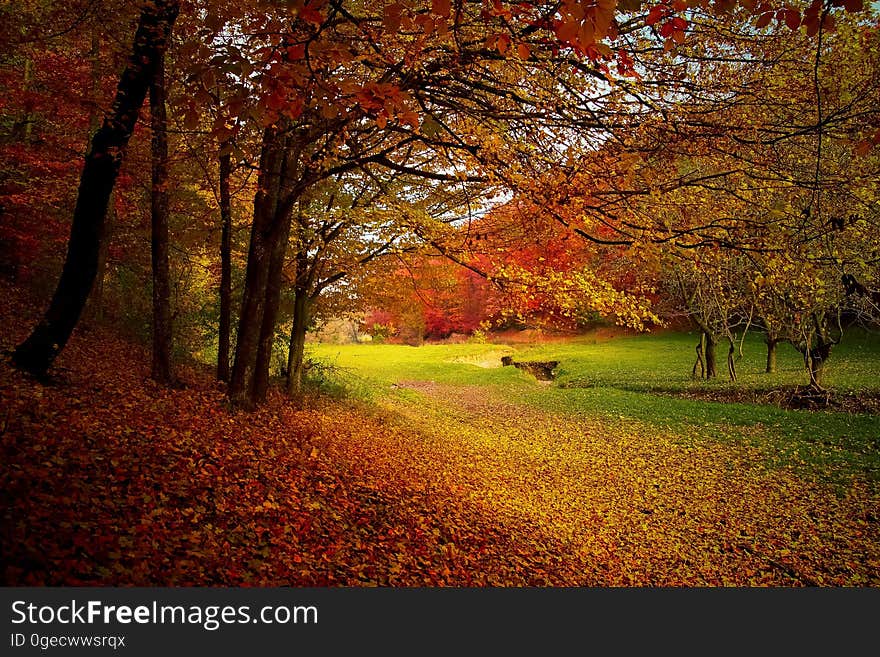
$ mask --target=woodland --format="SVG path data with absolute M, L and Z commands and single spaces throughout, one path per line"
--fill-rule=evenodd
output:
M 270 0 L 242 4 L 221 0 L 8 0 L 0 4 L 0 423 L 2 585 L 234 586 L 878 586 L 880 579 L 880 11 L 862 0 L 377 0 Z

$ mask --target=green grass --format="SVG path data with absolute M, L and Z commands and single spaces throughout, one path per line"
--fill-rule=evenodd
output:
M 480 367 L 477 362 L 500 364 L 501 355 L 515 353 L 512 348 L 501 345 L 483 344 L 427 345 L 416 347 L 389 344 L 341 345 L 320 344 L 308 346 L 308 356 L 331 369 L 329 381 L 342 385 L 357 396 L 372 398 L 378 393 L 390 389 L 391 385 L 407 380 L 432 381 L 457 385 L 530 385 L 535 381 L 514 368 Z
M 839 412 L 786 410 L 772 404 L 715 402 L 691 397 L 745 390 L 764 391 L 807 383 L 801 357 L 791 345 L 779 345 L 777 374 L 764 374 L 765 347 L 759 336 L 749 337 L 744 346 L 744 357 L 738 364 L 739 382 L 733 385 L 726 377 L 726 345 L 718 347 L 720 379 L 709 382 L 692 380 L 690 375 L 695 356 L 696 335 L 666 333 L 657 335 L 622 336 L 600 341 L 589 335 L 563 342 L 528 345 L 475 344 L 410 346 L 392 345 L 310 345 L 310 357 L 333 367 L 324 383 L 349 395 L 372 400 L 387 394 L 417 403 L 419 394 L 394 385 L 408 380 L 487 387 L 488 391 L 509 401 L 539 408 L 547 412 L 597 419 L 626 431 L 627 423 L 637 423 L 654 431 L 673 432 L 683 441 L 704 440 L 749 444 L 762 448 L 771 467 L 793 466 L 834 479 L 857 476 L 880 482 L 880 416 Z M 880 336 L 855 332 L 834 350 L 826 369 L 826 385 L 841 394 L 880 393 Z M 558 360 L 557 379 L 553 384 L 538 384 L 533 377 L 513 367 L 495 367 L 506 353 L 518 360 Z
M 801 356 L 790 344 L 780 344 L 778 350 L 778 371 L 774 374 L 764 373 L 765 347 L 759 336 L 748 336 L 743 351 L 744 357 L 737 363 L 738 383 L 729 383 L 726 370 L 726 345 L 718 345 L 719 378 L 708 382 L 691 379 L 691 371 L 695 358 L 696 334 L 666 333 L 620 337 L 599 341 L 589 335 L 562 342 L 528 345 L 469 344 L 410 346 L 381 344 L 341 345 L 320 344 L 309 346 L 310 355 L 321 362 L 367 379 L 373 383 L 392 383 L 402 380 L 431 380 L 451 384 L 506 385 L 531 379 L 508 368 L 480 367 L 479 363 L 497 365 L 502 355 L 511 354 L 517 360 L 558 360 L 556 386 L 568 388 L 610 387 L 639 392 L 684 392 L 694 390 L 750 389 L 758 391 L 805 384 L 807 380 Z M 825 385 L 838 392 L 880 391 L 880 336 L 858 333 L 851 336 L 834 350 L 825 370 Z
M 804 385 L 807 381 L 801 354 L 788 344 L 779 344 L 777 352 L 777 373 L 765 374 L 766 348 L 760 335 L 749 335 L 743 347 L 743 358 L 737 362 L 738 383 L 733 384 L 728 381 L 726 360 L 728 347 L 727 342 L 717 345 L 719 378 L 708 383 L 692 380 L 691 373 L 696 358 L 695 347 L 699 339 L 696 334 L 664 333 L 615 338 L 602 342 L 586 337 L 563 344 L 543 344 L 522 350 L 523 357 L 538 359 L 556 359 L 561 361 L 557 380 L 560 385 L 581 386 L 611 386 L 633 390 L 678 391 L 710 387 L 766 390 L 783 386 Z M 834 349 L 825 370 L 825 384 L 834 389 L 843 392 L 880 389 L 880 337 L 862 332 L 854 333 Z

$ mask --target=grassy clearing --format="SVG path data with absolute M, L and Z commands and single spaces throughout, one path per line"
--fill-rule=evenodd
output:
M 614 431 L 670 432 L 685 442 L 712 440 L 759 447 L 769 467 L 794 467 L 798 472 L 836 481 L 857 477 L 880 483 L 880 416 L 867 414 L 786 410 L 771 404 L 718 402 L 688 397 L 698 393 L 742 390 L 763 391 L 806 382 L 800 355 L 789 345 L 779 345 L 777 374 L 764 374 L 765 347 L 758 336 L 748 339 L 738 368 L 740 381 L 734 385 L 723 377 L 709 383 L 690 379 L 696 335 L 668 333 L 598 340 L 590 335 L 564 342 L 526 345 L 468 344 L 413 347 L 396 345 L 312 345 L 311 356 L 333 367 L 325 383 L 352 396 L 373 400 L 391 395 L 403 401 L 418 402 L 420 394 L 399 385 L 413 380 L 458 386 L 481 386 L 491 395 L 555 415 L 602 421 Z M 880 387 L 880 340 L 876 335 L 854 334 L 834 351 L 826 369 L 827 385 L 841 394 L 876 394 Z M 532 377 L 513 367 L 499 367 L 501 356 L 510 354 L 517 360 L 560 360 L 554 384 L 538 384 Z M 724 366 L 725 349 L 719 348 L 720 366 Z
M 376 381 L 390 383 L 400 378 L 479 384 L 509 383 L 519 377 L 507 378 L 497 371 L 502 355 L 512 355 L 518 360 L 560 360 L 556 384 L 561 387 L 614 387 L 627 390 L 656 392 L 665 391 L 679 392 L 698 389 L 742 388 L 760 390 L 806 384 L 806 378 L 800 354 L 788 344 L 779 345 L 778 370 L 774 375 L 764 373 L 765 347 L 759 336 L 749 336 L 744 345 L 743 357 L 737 364 L 739 381 L 733 385 L 726 378 L 726 345 L 719 346 L 718 355 L 722 376 L 710 382 L 696 381 L 691 378 L 697 335 L 681 333 L 665 333 L 621 337 L 599 340 L 589 335 L 567 341 L 528 345 L 509 345 L 474 343 L 415 347 L 383 344 L 348 345 L 311 344 L 311 355 L 323 362 Z M 825 372 L 827 386 L 839 392 L 880 391 L 880 336 L 863 333 L 854 333 L 833 351 Z
M 311 354 L 337 366 L 325 383 L 355 399 L 342 401 L 312 394 L 297 405 L 274 389 L 266 406 L 252 413 L 230 412 L 211 368 L 179 368 L 183 389 L 148 385 L 149 353 L 102 331 L 76 335 L 62 356 L 63 380 L 46 387 L 0 363 L 0 405 L 8 414 L 1 449 L 0 496 L 5 502 L 3 583 L 34 586 L 327 586 L 331 585 L 446 586 L 880 586 L 880 489 L 856 475 L 871 459 L 852 450 L 833 450 L 837 473 L 850 478 L 833 487 L 788 468 L 767 467 L 785 432 L 801 421 L 815 428 L 789 441 L 799 448 L 835 432 L 814 422 L 818 415 L 743 405 L 742 417 L 708 415 L 711 404 L 618 387 L 569 388 L 540 384 L 519 369 L 493 367 L 512 347 L 481 345 L 415 348 L 386 346 L 316 347 Z M 628 341 L 585 346 L 570 343 L 536 348 L 589 357 L 589 350 L 629 348 Z M 0 335 L 0 346 L 10 347 L 20 331 L 15 311 Z M 781 428 L 748 424 L 750 412 L 766 423 L 778 412 Z M 816 457 L 810 462 L 788 459 L 810 473 L 822 473 Z
M 727 343 L 720 344 L 717 349 L 719 378 L 708 383 L 690 378 L 698 339 L 697 334 L 666 333 L 615 338 L 600 342 L 588 336 L 565 343 L 538 345 L 521 350 L 524 356 L 535 359 L 554 358 L 561 361 L 558 384 L 576 387 L 609 386 L 638 391 L 684 391 L 710 387 L 715 389 L 738 388 L 765 390 L 788 386 L 803 385 L 807 382 L 801 355 L 789 344 L 779 344 L 777 371 L 774 375 L 765 373 L 766 348 L 760 336 L 749 336 L 743 346 L 743 358 L 737 362 L 738 381 L 735 385 L 728 381 L 726 367 Z M 833 351 L 825 372 L 827 386 L 839 392 L 880 390 L 880 336 L 854 332 Z

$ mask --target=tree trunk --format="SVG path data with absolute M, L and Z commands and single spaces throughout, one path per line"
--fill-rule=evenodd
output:
M 16 348 L 12 359 L 16 367 L 37 376 L 44 376 L 67 342 L 81 315 L 96 277 L 108 202 L 118 174 L 124 152 L 162 55 L 166 49 L 169 35 L 179 10 L 179 0 L 154 0 L 143 7 L 134 41 L 132 55 L 119 82 L 112 110 L 94 136 L 82 170 L 66 258 L 58 284 L 47 311 L 28 338 Z
M 824 391 L 822 384 L 825 364 L 830 356 L 831 349 L 833 344 L 820 339 L 815 348 L 807 348 L 804 352 L 805 365 L 810 379 L 810 386 L 817 390 Z
M 733 383 L 737 381 L 737 377 L 735 359 L 735 339 L 732 337 L 728 337 L 729 347 L 727 358 L 728 370 L 730 379 Z
M 702 379 L 705 377 L 706 371 L 704 353 L 705 334 L 701 332 L 700 335 L 700 340 L 695 348 L 696 352 L 696 360 L 692 369 L 692 378 L 697 378 L 697 367 L 700 371 L 699 378 Z
M 150 105 L 152 137 L 151 244 L 153 321 L 152 378 L 158 382 L 166 384 L 171 382 L 172 325 L 170 292 L 168 202 L 168 173 L 167 168 L 168 154 L 165 77 L 164 72 L 164 55 L 159 55 L 157 71 L 150 88 Z
M 305 339 L 310 318 L 310 301 L 305 282 L 308 264 L 306 255 L 302 253 L 297 253 L 296 271 L 297 279 L 295 293 L 294 308 L 287 367 L 287 392 L 292 397 L 297 398 L 301 395 L 303 374 Z
M 775 373 L 777 370 L 777 352 L 778 340 L 768 336 L 765 340 L 767 347 L 766 367 L 765 370 L 766 373 Z
M 111 241 L 115 220 L 115 212 L 113 198 L 111 193 L 106 213 L 104 235 L 99 248 L 96 278 L 86 306 L 86 317 L 93 322 L 102 322 L 104 318 L 104 291 L 107 272 L 107 264 L 109 253 L 109 245 Z
M 279 208 L 279 216 L 276 216 L 274 229 L 271 238 L 272 250 L 270 256 L 263 315 L 259 339 L 251 400 L 252 404 L 257 405 L 265 401 L 268 392 L 271 358 L 275 337 L 275 328 L 277 321 L 283 283 L 282 277 L 291 224 L 291 212 L 285 212 Z
M 276 126 L 269 126 L 264 130 L 258 180 L 258 189 L 254 202 L 254 216 L 251 233 L 237 338 L 234 363 L 230 378 L 229 395 L 235 405 L 248 408 L 253 406 L 253 384 L 266 298 L 266 290 L 273 247 L 271 240 L 281 193 L 281 183 L 284 176 L 286 141 L 284 133 Z
M 292 136 L 287 125 L 269 127 L 264 135 L 263 152 L 261 156 L 259 189 L 255 203 L 255 219 L 251 237 L 235 360 L 230 383 L 230 397 L 234 404 L 246 408 L 251 408 L 265 400 L 269 381 L 269 369 L 282 287 L 282 276 L 294 205 L 306 189 L 318 179 L 317 175 L 304 173 L 301 160 L 304 149 L 309 147 L 311 138 L 304 134 Z
M 104 286 L 106 271 L 106 267 L 112 230 L 114 210 L 113 194 L 111 192 L 105 217 L 104 239 L 100 243 L 96 279 L 85 309 L 86 318 L 93 321 L 103 321 L 104 315 Z M 90 54 L 90 84 L 91 104 L 87 142 L 88 144 L 101 125 L 102 114 L 98 101 L 100 94 L 101 80 L 100 39 L 96 29 L 92 36 Z
M 292 397 L 297 398 L 301 395 L 304 370 L 304 353 L 305 341 L 309 320 L 309 300 L 307 295 L 297 292 L 295 303 L 288 361 L 288 369 L 287 392 Z
M 705 349 L 706 371 L 706 380 L 718 377 L 717 376 L 717 367 L 716 348 L 717 342 L 714 336 L 710 333 L 704 333 L 705 339 Z
M 219 184 L 221 227 L 221 243 L 220 247 L 221 269 L 219 335 L 217 373 L 217 378 L 222 381 L 229 381 L 230 375 L 231 311 L 231 252 L 232 230 L 231 202 L 230 187 L 231 165 L 231 155 L 228 141 L 220 145 L 219 166 Z
M 13 124 L 9 133 L 13 142 L 30 142 L 33 135 L 33 129 L 34 117 L 30 108 L 30 101 L 26 100 L 24 110 L 20 116 Z M 28 54 L 25 58 L 23 70 L 23 86 L 22 91 L 26 97 L 32 91 L 33 81 L 33 61 Z

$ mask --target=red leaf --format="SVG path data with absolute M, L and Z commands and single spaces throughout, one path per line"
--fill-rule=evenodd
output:
M 665 8 L 661 5 L 655 5 L 650 11 L 645 21 L 646 25 L 650 26 L 656 24 L 663 16 L 665 12 Z
M 275 89 L 266 99 L 266 106 L 273 110 L 279 110 L 287 103 L 283 93 L 280 89 Z
M 828 13 L 824 15 L 822 22 L 822 28 L 829 32 L 834 32 L 836 28 L 836 20 L 833 14 Z
M 435 15 L 440 16 L 445 18 L 449 18 L 451 14 L 451 0 L 432 0 L 432 11 Z
M 319 26 L 323 24 L 324 20 L 323 14 L 315 8 L 314 4 L 307 4 L 299 11 L 299 17 L 304 21 Z
M 392 33 L 396 32 L 399 30 L 402 20 L 403 6 L 397 3 L 385 7 L 383 17 L 383 22 L 387 30 Z

